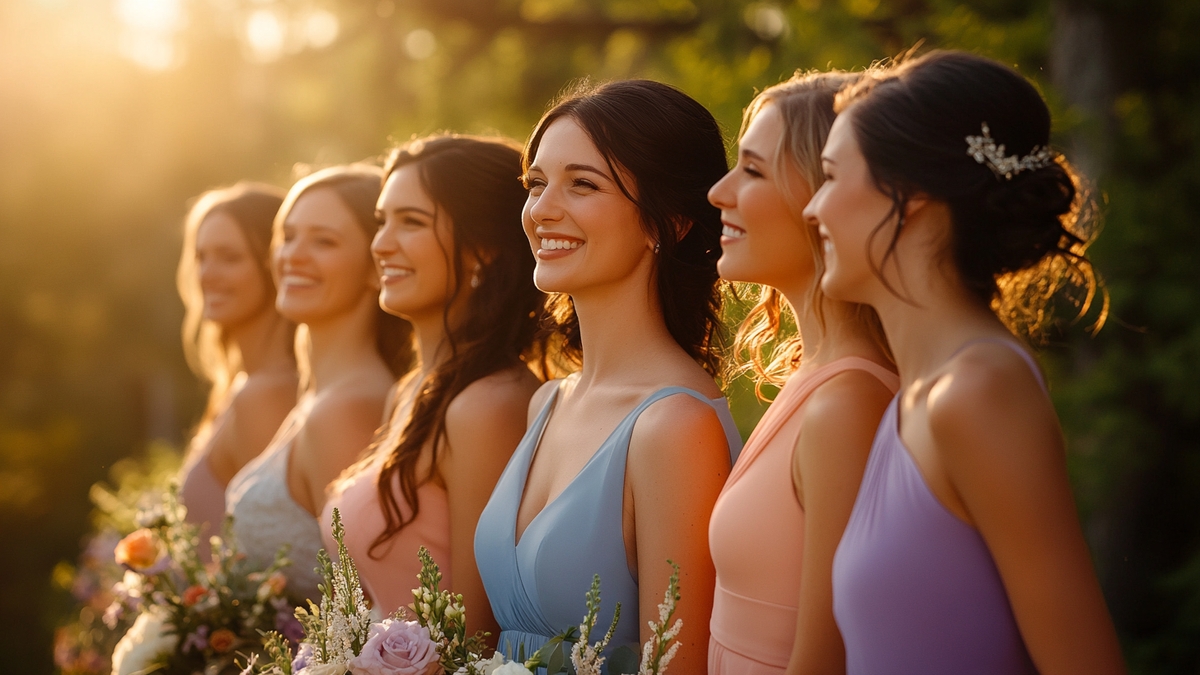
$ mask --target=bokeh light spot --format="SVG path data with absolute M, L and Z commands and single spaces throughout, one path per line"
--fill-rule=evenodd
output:
M 337 39 L 340 28 L 338 18 L 331 12 L 324 10 L 316 10 L 307 15 L 304 24 L 304 30 L 306 39 L 309 45 L 318 49 L 324 48 L 330 45 Z
M 409 32 L 405 39 L 404 46 L 406 53 L 415 60 L 423 60 L 429 58 L 433 54 L 436 49 L 436 39 L 431 31 L 423 28 L 419 28 Z
M 264 62 L 273 61 L 282 55 L 286 36 L 284 24 L 274 11 L 261 9 L 251 13 L 246 22 L 245 36 L 255 59 Z

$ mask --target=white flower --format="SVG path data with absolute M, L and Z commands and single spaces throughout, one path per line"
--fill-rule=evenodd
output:
M 503 655 L 497 650 L 490 659 L 481 660 L 474 663 L 474 667 L 480 675 L 494 675 L 497 670 L 508 662 Z
M 179 640 L 178 635 L 166 633 L 167 625 L 166 617 L 162 611 L 156 608 L 152 608 L 139 615 L 131 627 L 115 647 L 112 658 L 112 675 L 132 675 L 148 668 L 162 657 L 174 650 Z
M 533 675 L 530 671 L 521 664 L 516 662 L 508 662 L 490 672 L 490 675 Z
M 328 664 L 311 665 L 306 667 L 299 671 L 296 675 L 345 675 L 347 672 L 347 667 L 345 663 L 334 663 Z

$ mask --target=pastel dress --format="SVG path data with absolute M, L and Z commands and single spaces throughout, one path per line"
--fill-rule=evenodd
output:
M 785 672 L 795 640 L 805 529 L 805 513 L 797 498 L 792 479 L 792 457 L 801 430 L 804 406 L 816 390 L 835 376 L 851 370 L 865 371 L 894 393 L 900 384 L 897 374 L 860 357 L 843 357 L 803 375 L 793 373 L 750 437 L 715 505 L 709 528 L 710 547 L 717 574 L 709 646 L 709 675 L 775 675 Z
M 494 616 L 503 630 L 498 637 L 499 650 L 510 657 L 529 656 L 554 636 L 580 623 L 586 612 L 585 597 L 595 573 L 601 576 L 603 601 L 596 625 L 602 629 L 611 623 L 615 604 L 620 601 L 622 617 L 608 651 L 626 644 L 639 651 L 638 587 L 628 568 L 622 525 L 626 461 L 630 440 L 637 419 L 651 404 L 673 395 L 689 395 L 712 407 L 721 421 L 732 460 L 741 448 L 741 439 L 724 398 L 709 399 L 688 388 L 670 387 L 655 391 L 625 416 L 565 489 L 542 509 L 516 541 L 516 519 L 532 461 L 559 393 L 557 388 L 549 397 L 512 456 L 478 522 L 475 537 L 476 560 Z
M 413 602 L 412 590 L 417 587 L 421 566 L 417 553 L 421 546 L 427 548 L 443 575 L 441 588 L 454 590 L 453 571 L 450 564 L 450 517 L 446 489 L 432 482 L 426 482 L 416 489 L 419 508 L 416 518 L 372 553 L 371 548 L 376 538 L 384 529 L 385 523 L 377 486 L 381 468 L 389 453 L 378 453 L 363 470 L 337 483 L 326 501 L 320 524 L 324 545 L 329 552 L 337 551 L 332 534 L 332 510 L 338 507 L 344 529 L 344 544 L 355 561 L 364 587 L 378 615 L 385 617 Z M 406 519 L 412 511 L 401 495 L 398 476 L 393 482 L 393 492 Z
M 226 512 L 234 517 L 232 528 L 234 538 L 240 549 L 254 566 L 264 568 L 273 562 L 280 547 L 287 546 L 290 565 L 283 571 L 288 580 L 287 595 L 294 601 L 309 599 L 319 602 L 321 596 L 318 587 L 321 577 L 317 570 L 317 554 L 323 543 L 317 519 L 293 499 L 288 486 L 288 466 L 295 436 L 302 427 L 304 416 L 297 407 L 284 423 L 269 448 L 241 469 L 226 488 Z
M 996 564 L 980 532 L 948 511 L 932 492 L 899 435 L 897 395 L 882 418 L 852 514 L 834 558 L 833 579 L 835 617 L 845 642 L 848 675 L 1024 675 L 1036 672 L 1022 638 Z M 1024 349 L 1009 340 L 985 340 L 1006 345 L 1022 356 L 1041 383 L 1039 367 Z

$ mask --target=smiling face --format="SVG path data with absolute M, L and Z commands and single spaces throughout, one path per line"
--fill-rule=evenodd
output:
M 880 291 L 888 292 L 873 270 L 871 261 L 882 262 L 894 229 L 894 218 L 873 237 L 872 233 L 890 216 L 892 200 L 874 186 L 868 163 L 862 153 L 852 127 L 852 108 L 837 116 L 821 157 L 826 180 L 804 210 L 805 217 L 817 222 L 824 250 L 825 270 L 821 283 L 823 291 L 829 296 L 839 300 L 871 304 Z
M 206 216 L 196 231 L 195 266 L 203 299 L 203 318 L 230 330 L 253 318 L 269 306 L 270 289 L 259 262 L 253 255 L 246 237 L 238 223 L 229 215 L 218 210 Z
M 787 290 L 805 284 L 814 274 L 813 247 L 815 233 L 808 231 L 812 226 L 797 219 L 790 208 L 782 186 L 787 186 L 796 193 L 789 196 L 797 206 L 804 206 L 812 195 L 809 186 L 789 162 L 777 162 L 777 156 L 785 121 L 776 106 L 768 103 L 753 117 L 740 141 L 738 164 L 709 191 L 709 201 L 722 210 L 723 233 L 721 239 L 722 255 L 718 262 L 719 273 L 727 280 L 759 283 Z M 780 170 L 790 172 L 787 176 L 776 175 Z
M 366 299 L 373 300 L 379 283 L 369 252 L 369 240 L 354 215 L 332 188 L 316 187 L 302 194 L 295 202 L 288 214 L 277 239 L 273 257 L 273 270 L 278 286 L 276 305 L 282 315 L 297 323 L 312 323 L 326 320 L 351 311 Z
M 432 315 L 442 315 L 455 284 L 453 266 L 454 244 L 449 217 L 429 196 L 422 185 L 417 164 L 410 164 L 394 170 L 386 180 L 377 205 L 377 218 L 381 225 L 373 240 L 371 248 L 381 279 L 380 305 L 390 313 L 413 320 Z
M 523 226 L 537 260 L 534 277 L 537 287 L 543 291 L 576 294 L 590 288 L 622 282 L 640 272 L 648 276 L 652 267 L 655 243 L 642 227 L 639 209 L 620 189 L 604 158 L 581 126 L 570 117 L 561 117 L 549 125 L 544 133 L 526 176 L 529 193 L 523 212 Z M 632 193 L 635 189 L 632 179 L 624 174 L 621 181 Z

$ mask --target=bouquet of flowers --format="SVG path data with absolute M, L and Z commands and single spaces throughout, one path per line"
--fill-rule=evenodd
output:
M 125 570 L 124 578 L 113 588 L 116 596 L 106 615 L 136 614 L 136 618 L 112 651 L 112 675 L 128 675 L 153 672 L 215 675 L 239 672 L 233 658 L 237 652 L 256 653 L 262 650 L 262 633 L 271 628 L 298 640 L 302 631 L 285 596 L 286 578 L 280 570 L 289 564 L 282 549 L 267 569 L 255 569 L 232 543 L 227 519 L 222 537 L 212 536 L 212 560 L 203 563 L 198 552 L 199 527 L 184 521 L 186 510 L 179 502 L 177 488 L 172 486 L 162 507 L 141 515 L 142 526 L 122 539 L 115 547 L 114 558 Z
M 266 634 L 264 660 L 260 665 L 257 656 L 250 657 L 242 675 L 531 675 L 536 668 L 546 668 L 547 675 L 600 675 L 605 659 L 602 655 L 612 637 L 621 614 L 618 602 L 610 628 L 600 642 L 588 643 L 600 608 L 600 580 L 597 574 L 586 597 L 587 612 L 579 628 L 571 627 L 548 642 L 528 659 L 513 662 L 498 652 L 484 659 L 486 633 L 466 634 L 466 610 L 461 596 L 439 588 L 442 574 L 426 548 L 417 553 L 423 565 L 409 612 L 416 620 L 406 620 L 404 609 L 381 621 L 372 623 L 356 567 L 343 542 L 344 531 L 338 510 L 333 510 L 333 534 L 338 547 L 336 561 L 323 551 L 318 554 L 323 578 L 321 603 L 295 609 L 304 634 L 294 655 L 286 638 L 278 633 Z M 680 595 L 678 590 L 679 568 L 672 563 L 674 570 L 663 603 L 659 605 L 659 622 L 649 622 L 653 635 L 644 646 L 640 663 L 629 648 L 615 649 L 609 661 L 609 674 L 663 675 L 679 644 L 675 640 L 683 624 L 680 619 L 671 624 Z

